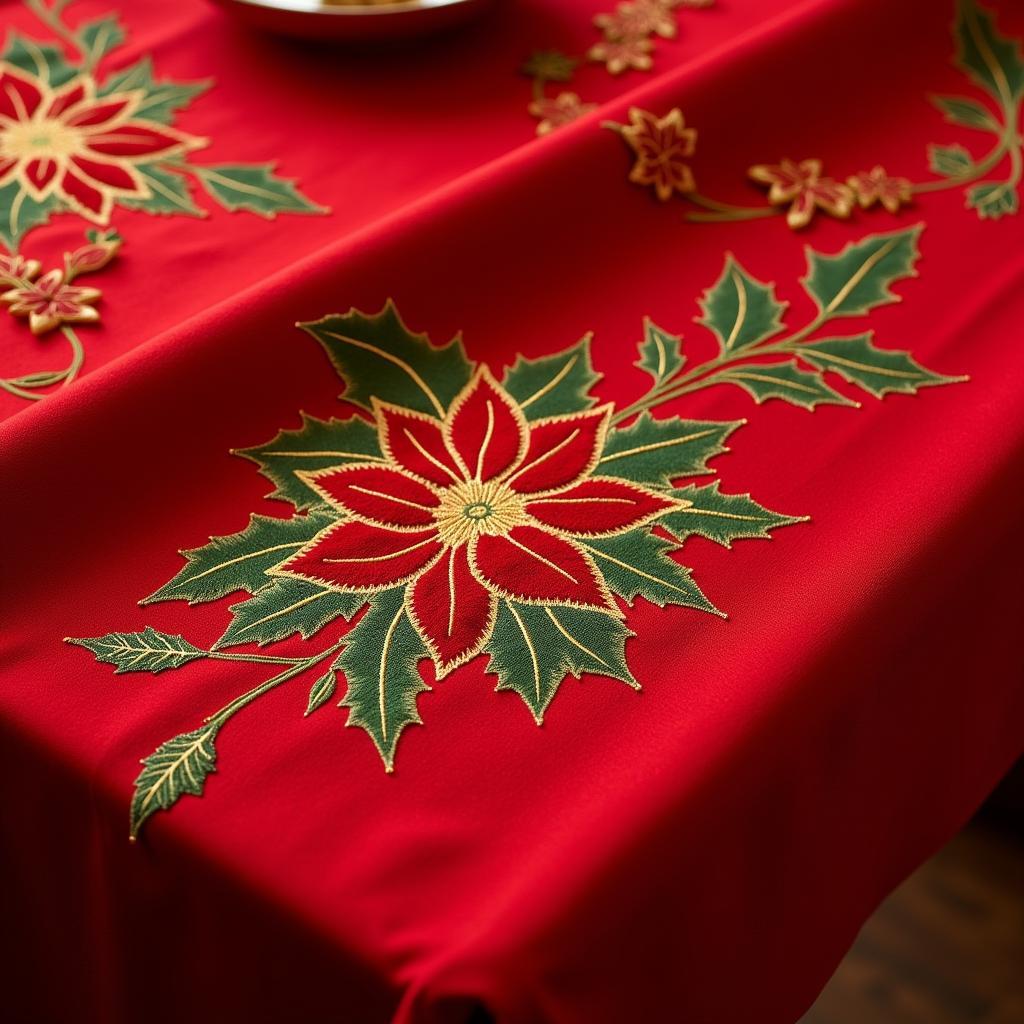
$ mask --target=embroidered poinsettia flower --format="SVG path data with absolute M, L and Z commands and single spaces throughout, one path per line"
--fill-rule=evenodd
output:
M 99 312 L 90 304 L 101 298 L 101 292 L 97 289 L 66 284 L 62 270 L 51 270 L 36 281 L 0 294 L 0 301 L 8 305 L 10 313 L 17 316 L 28 316 L 31 331 L 35 334 L 41 334 L 54 328 L 65 322 L 93 322 L 99 320 Z
M 634 106 L 629 112 L 629 124 L 621 128 L 621 135 L 636 155 L 636 161 L 629 175 L 629 181 L 643 186 L 652 185 L 659 199 L 667 202 L 675 192 L 683 194 L 694 192 L 696 185 L 691 169 L 684 161 L 695 152 L 697 131 L 686 127 L 682 113 L 675 107 L 665 116 L 661 118 Z
M 30 281 L 36 277 L 41 269 L 40 261 L 27 259 L 19 254 L 10 255 L 0 253 L 0 283 L 16 285 L 25 281 Z
M 530 104 L 529 113 L 539 119 L 537 135 L 545 135 L 579 118 L 597 107 L 596 103 L 584 103 L 576 93 L 562 92 L 554 98 L 542 98 Z
M 600 29 L 608 39 L 625 39 L 641 37 L 654 33 L 664 38 L 673 38 L 677 31 L 677 24 L 671 6 L 661 0 L 632 0 L 632 2 L 620 3 L 612 14 L 605 13 L 596 15 L 593 20 L 596 27 Z
M 644 37 L 631 37 L 622 39 L 605 39 L 591 47 L 587 55 L 589 60 L 605 64 L 609 74 L 618 75 L 629 69 L 648 70 L 654 65 L 650 55 L 653 45 L 650 40 Z
M 587 538 L 609 537 L 648 522 L 686 503 L 628 481 L 596 474 L 610 420 L 611 406 L 528 422 L 523 410 L 483 367 L 453 401 L 443 419 L 375 400 L 374 409 L 382 459 L 299 474 L 341 517 L 270 574 L 302 578 L 339 591 L 365 593 L 405 586 L 405 608 L 442 676 L 480 652 L 493 630 L 499 599 L 544 606 L 572 606 L 622 616 L 602 574 L 582 542 Z
M 792 228 L 799 228 L 808 224 L 819 207 L 837 218 L 844 219 L 850 216 L 855 202 L 853 190 L 832 178 L 821 176 L 822 164 L 820 160 L 812 159 L 796 162 L 784 158 L 778 165 L 757 165 L 750 168 L 747 173 L 753 180 L 770 186 L 768 200 L 773 205 L 791 204 L 786 216 L 787 224 Z
M 890 176 L 879 164 L 870 171 L 861 172 L 848 178 L 847 183 L 853 189 L 860 207 L 866 209 L 871 207 L 876 202 L 880 202 L 887 211 L 896 214 L 902 205 L 912 202 L 912 183 L 904 177 Z
M 0 188 L 17 181 L 22 191 L 39 202 L 53 195 L 85 217 L 102 226 L 108 223 L 113 205 L 121 198 L 144 201 L 153 194 L 139 172 L 140 163 L 203 147 L 207 141 L 134 115 L 145 94 L 138 89 L 98 96 L 96 82 L 85 73 L 54 89 L 44 80 L 8 63 L 0 63 Z

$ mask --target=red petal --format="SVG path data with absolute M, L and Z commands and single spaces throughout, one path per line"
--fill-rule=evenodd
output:
M 55 118 L 83 100 L 86 94 L 84 84 L 80 81 L 74 80 L 70 83 L 56 92 L 46 113 L 46 118 Z
M 592 608 L 619 613 L 600 573 L 590 557 L 569 541 L 536 527 L 522 526 L 513 529 L 505 536 L 480 534 L 472 545 L 470 555 L 478 576 L 495 593 L 524 603 L 569 605 Z
M 440 504 L 440 500 L 433 490 L 397 469 L 379 465 L 358 464 L 299 475 L 328 501 L 356 517 L 382 526 L 403 529 L 431 526 L 434 522 L 433 510 Z
M 59 269 L 54 269 L 47 272 L 36 281 L 31 289 L 42 295 L 49 297 L 57 293 L 63 284 L 63 272 Z
M 71 161 L 82 172 L 98 184 L 105 185 L 128 193 L 137 193 L 141 191 L 135 178 L 122 167 L 115 164 L 87 159 L 79 156 L 72 156 Z
M 520 493 L 545 492 L 565 487 L 577 482 L 594 469 L 601 456 L 612 406 L 606 405 L 590 411 L 570 416 L 554 417 L 531 424 L 528 450 L 522 464 L 508 480 L 512 488 Z
M 37 191 L 41 192 L 53 181 L 58 169 L 58 163 L 49 157 L 34 160 L 27 164 L 25 170 L 26 177 Z
M 802 191 L 795 198 L 786 215 L 787 224 L 791 227 L 796 228 L 805 226 L 812 218 L 815 207 L 814 193 L 808 191 Z
M 407 591 L 407 605 L 411 619 L 431 653 L 441 676 L 473 657 L 490 637 L 497 609 L 497 598 L 472 575 L 466 545 L 449 549 L 429 568 L 420 575 Z
M 110 201 L 108 197 L 106 203 L 104 194 L 68 168 L 61 179 L 60 187 L 64 194 L 85 211 L 93 215 L 93 219 L 104 220 L 109 212 Z
M 304 548 L 272 571 L 271 575 L 294 576 L 346 591 L 370 591 L 390 588 L 408 581 L 441 552 L 443 547 L 434 530 L 400 533 L 357 522 L 342 522 L 330 526 L 319 534 Z
M 444 442 L 440 421 L 432 417 L 397 406 L 381 402 L 375 399 L 373 403 L 382 452 L 404 469 L 432 483 L 446 485 L 463 480 L 463 474 L 459 472 Z
M 91 103 L 65 119 L 67 124 L 77 127 L 83 127 L 98 126 L 106 124 L 123 113 L 131 101 L 131 97 L 123 95 L 105 100 Z
M 153 154 L 180 146 L 187 142 L 186 138 L 136 122 L 115 125 L 103 134 L 87 135 L 84 140 L 87 147 L 96 153 L 112 156 L 141 156 Z
M 5 65 L 0 73 L 0 115 L 14 121 L 27 121 L 34 113 L 42 101 L 42 93 L 33 76 L 15 71 L 10 65 Z
M 524 416 L 516 403 L 495 380 L 486 367 L 481 367 L 467 386 L 452 402 L 445 424 L 445 436 L 452 451 L 456 453 L 471 479 L 487 482 L 500 475 L 519 462 L 525 452 L 528 432 Z
M 579 536 L 597 536 L 614 534 L 648 522 L 677 505 L 673 500 L 631 483 L 605 477 L 592 477 L 569 489 L 529 501 L 525 506 L 526 511 L 547 526 Z

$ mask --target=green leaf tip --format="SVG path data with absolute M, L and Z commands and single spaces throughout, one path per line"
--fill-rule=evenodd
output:
M 902 297 L 891 291 L 891 285 L 900 280 L 917 276 L 916 263 L 920 256 L 918 242 L 925 224 L 918 224 L 908 228 L 888 233 L 878 233 L 848 244 L 836 254 L 821 253 L 809 247 L 805 248 L 808 270 L 801 282 L 817 305 L 823 321 L 836 317 L 865 315 L 876 307 L 902 301 Z
M 373 413 L 373 397 L 386 396 L 388 401 L 442 419 L 450 403 L 471 378 L 472 366 L 465 354 L 460 333 L 442 347 L 432 344 L 426 334 L 409 331 L 390 298 L 377 314 L 366 314 L 352 307 L 346 314 L 333 314 L 302 325 L 321 345 L 345 385 L 343 399 Z
M 135 781 L 135 789 L 130 811 L 130 838 L 136 838 L 145 822 L 157 811 L 170 809 L 184 794 L 201 796 L 206 778 L 215 771 L 216 752 L 214 742 L 220 724 L 206 724 L 198 729 L 176 736 L 162 744 L 150 755 L 142 760 L 143 769 Z
M 750 275 L 730 252 L 726 256 L 722 272 L 716 282 L 704 292 L 702 298 L 698 300 L 703 316 L 695 318 L 695 322 L 709 329 L 718 338 L 720 349 L 723 354 L 755 346 L 783 330 L 783 316 L 789 304 L 776 298 L 774 282 L 762 282 Z

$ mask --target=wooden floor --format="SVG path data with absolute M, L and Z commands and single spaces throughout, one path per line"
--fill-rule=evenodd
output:
M 895 892 L 866 924 L 855 945 L 801 1024 L 1024 1024 L 1024 836 L 1006 823 L 977 819 Z

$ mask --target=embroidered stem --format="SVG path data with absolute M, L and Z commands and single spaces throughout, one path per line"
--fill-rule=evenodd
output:
M 79 35 L 73 31 L 63 22 L 61 15 L 70 0 L 54 0 L 52 7 L 47 7 L 42 0 L 26 0 L 26 6 L 48 27 L 58 36 L 78 52 L 82 56 L 84 69 L 91 73 L 95 64 L 95 56 L 91 54 Z
M 276 659 L 252 655 L 219 655 L 215 652 L 209 656 L 228 660 L 261 661 L 280 664 L 290 662 L 290 667 L 253 688 L 230 702 L 218 711 L 204 719 L 205 723 L 213 724 L 219 727 L 240 710 L 274 688 L 305 672 L 341 648 L 345 641 L 340 641 L 329 648 L 305 659 Z
M 718 383 L 721 372 L 729 368 L 749 362 L 751 358 L 766 355 L 799 354 L 799 345 L 832 317 L 832 311 L 828 309 L 822 311 L 808 324 L 782 339 L 751 346 L 737 353 L 724 353 L 695 367 L 688 372 L 669 379 L 656 386 L 644 396 L 614 415 L 611 422 L 616 425 L 640 413 L 682 396 Z
M 684 216 L 688 221 L 697 222 L 711 222 L 734 221 L 753 219 L 778 215 L 784 212 L 782 208 L 770 206 L 748 207 L 726 204 L 694 192 L 687 194 L 686 198 L 691 202 L 711 212 L 707 213 L 688 213 Z
M 13 378 L 0 378 L 0 389 L 23 399 L 34 401 L 40 400 L 48 393 L 40 390 L 56 385 L 64 386 L 72 382 L 78 374 L 84 362 L 84 348 L 76 333 L 70 327 L 64 326 L 61 331 L 71 344 L 71 359 L 69 364 L 64 370 L 48 371 L 41 371 Z

